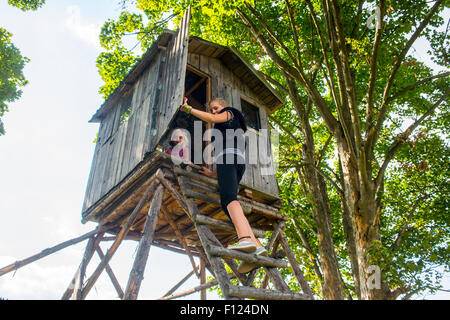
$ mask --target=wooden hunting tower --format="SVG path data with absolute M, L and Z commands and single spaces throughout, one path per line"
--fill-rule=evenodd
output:
M 184 128 L 193 134 L 194 118 L 178 111 L 185 95 L 194 107 L 205 110 L 205 105 L 211 98 L 222 97 L 232 106 L 242 111 L 248 123 L 250 136 L 258 137 L 258 147 L 271 152 L 271 141 L 267 133 L 268 125 L 267 116 L 282 105 L 282 100 L 257 72 L 235 49 L 222 46 L 189 35 L 190 8 L 185 14 L 177 31 L 163 32 L 125 78 L 92 117 L 91 122 L 101 123 L 82 209 L 82 222 L 93 221 L 99 224 L 96 230 L 64 244 L 69 245 L 90 238 L 82 261 L 75 277 L 62 298 L 84 299 L 103 270 L 107 269 L 120 298 L 136 300 L 151 245 L 187 255 L 195 273 L 201 280 L 200 290 L 217 283 L 226 298 L 285 299 L 312 299 L 312 294 L 283 233 L 284 223 L 289 218 L 277 212 L 280 207 L 277 182 L 274 175 L 262 174 L 261 164 L 248 164 L 240 186 L 238 198 L 257 238 L 265 238 L 267 230 L 273 233 L 265 246 L 271 254 L 267 257 L 227 250 L 226 246 L 236 241 L 237 237 L 233 226 L 221 208 L 217 180 L 197 173 L 198 165 L 175 165 L 167 154 L 161 151 L 173 128 Z M 121 242 L 127 239 L 139 241 L 138 249 L 126 289 L 122 291 L 108 264 Z M 252 287 L 257 270 L 247 275 L 238 273 L 235 259 L 249 261 L 265 268 L 266 276 L 277 290 Z M 292 269 L 304 293 L 292 293 L 277 269 L 288 267 Z M 102 261 L 87 281 L 83 281 L 87 264 L 96 249 Z M 97 243 L 105 240 L 114 240 L 110 248 L 103 256 Z M 205 267 L 216 277 L 213 282 L 205 283 Z M 0 275 L 22 265 L 17 263 L 1 270 Z M 232 285 L 229 280 L 235 276 L 242 285 Z M 233 273 L 227 274 L 223 260 L 229 265 Z M 201 142 L 201 146 L 190 145 L 191 149 L 203 148 L 207 142 Z M 179 296 L 170 291 L 165 299 Z M 200 266 L 196 265 L 194 257 L 200 258 Z M 283 255 L 276 250 L 281 244 Z M 274 163 L 264 164 L 270 167 Z

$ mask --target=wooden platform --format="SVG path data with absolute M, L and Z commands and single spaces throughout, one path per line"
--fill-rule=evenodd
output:
M 194 198 L 201 215 L 202 223 L 209 224 L 212 230 L 221 243 L 225 246 L 235 241 L 236 234 L 230 221 L 221 208 L 217 180 L 199 174 L 196 166 L 176 166 L 167 154 L 156 151 L 151 154 L 148 159 L 139 166 L 114 189 L 93 206 L 83 216 L 83 222 L 92 221 L 97 222 L 111 234 L 117 234 L 155 177 L 158 168 L 163 176 L 176 192 L 171 192 L 167 187 L 164 194 L 154 237 L 154 245 L 184 253 L 184 247 L 180 235 L 188 245 L 194 248 L 200 244 L 194 224 L 175 197 L 176 193 L 181 194 L 177 176 L 182 176 L 187 185 L 186 191 Z M 251 225 L 255 230 L 255 234 L 260 237 L 265 237 L 265 231 L 272 230 L 276 220 L 288 220 L 288 217 L 278 213 L 279 199 L 269 195 L 241 186 L 238 198 Z M 126 238 L 128 239 L 140 240 L 150 203 L 148 200 L 140 211 Z

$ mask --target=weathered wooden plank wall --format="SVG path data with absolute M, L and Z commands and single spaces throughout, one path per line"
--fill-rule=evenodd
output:
M 189 29 L 190 23 L 190 7 L 186 11 L 181 21 L 177 32 L 172 38 L 167 48 L 166 62 L 161 92 L 161 98 L 158 104 L 158 111 L 156 125 L 156 135 L 153 137 L 152 146 L 155 146 L 160 140 L 167 128 L 169 123 L 183 101 L 187 59 L 188 51 Z
M 128 120 L 120 124 L 120 119 L 122 106 L 120 101 L 106 116 L 102 122 L 99 129 L 99 133 L 87 185 L 83 207 L 83 212 L 103 196 L 124 178 L 143 158 L 148 149 L 151 137 L 150 132 L 153 108 L 157 86 L 155 85 L 158 79 L 161 60 L 160 54 L 155 57 L 154 61 L 143 73 L 131 90 L 133 95 L 132 101 L 131 110 Z

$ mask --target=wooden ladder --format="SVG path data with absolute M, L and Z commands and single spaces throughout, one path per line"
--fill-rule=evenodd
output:
M 274 231 L 265 247 L 268 252 L 273 252 L 268 256 L 260 256 L 228 249 L 223 246 L 208 226 L 214 225 L 216 227 L 221 225 L 225 228 L 230 228 L 230 224 L 201 214 L 194 199 L 204 200 L 204 196 L 193 192 L 189 187 L 190 181 L 178 168 L 173 171 L 178 182 L 187 211 L 196 229 L 202 246 L 209 261 L 209 269 L 216 279 L 225 299 L 241 299 L 245 298 L 279 300 L 312 300 L 313 296 L 311 290 L 302 273 L 283 233 L 284 221 L 278 221 L 275 225 Z M 292 292 L 277 268 L 286 268 L 290 265 L 304 293 Z M 255 263 L 258 267 L 252 271 L 248 275 L 242 274 L 237 271 L 238 266 L 234 259 Z M 262 266 L 266 273 L 262 288 L 254 288 L 253 283 L 258 271 Z M 277 257 L 277 248 L 280 243 L 290 264 Z M 265 289 L 270 277 L 276 290 Z M 235 276 L 242 285 L 233 285 L 229 279 Z M 225 263 L 229 266 L 234 274 L 227 274 Z M 261 234 L 261 230 L 255 229 L 255 235 Z

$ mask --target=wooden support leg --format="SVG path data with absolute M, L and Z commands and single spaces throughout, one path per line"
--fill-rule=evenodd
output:
M 206 282 L 206 270 L 205 266 L 206 264 L 204 260 L 202 258 L 200 261 L 200 285 L 204 285 Z M 202 289 L 200 292 L 200 300 L 207 300 L 206 289 Z
M 118 281 L 109 265 L 110 264 L 108 264 L 105 269 L 109 276 L 117 292 L 120 299 L 122 299 L 124 294 L 122 289 Z M 100 258 L 100 259 L 104 259 L 104 255 L 103 252 L 98 244 L 97 243 L 96 248 L 95 248 Z
M 174 294 L 157 299 L 158 300 L 168 300 L 177 298 L 189 295 L 202 290 L 207 289 L 213 286 L 218 285 L 218 283 L 217 279 L 215 279 L 211 281 L 193 288 L 176 294 Z M 234 279 L 236 276 L 233 274 L 229 274 L 229 279 Z
M 164 213 L 166 218 L 176 235 L 178 240 L 185 250 L 189 258 L 194 271 L 198 279 L 200 275 L 197 271 L 196 265 L 194 259 L 188 246 L 181 232 L 170 215 L 170 214 L 164 206 L 162 206 L 162 210 Z
M 194 274 L 194 270 L 199 268 L 199 266 L 196 266 L 195 269 L 194 269 L 191 271 L 181 280 L 165 294 L 164 294 L 163 298 L 171 295 L 183 284 Z
M 149 209 L 142 236 L 139 245 L 138 250 L 125 292 L 123 300 L 136 300 L 139 291 L 148 257 L 149 252 L 151 245 L 161 205 L 164 192 L 164 186 L 159 185 L 155 193 Z
M 123 240 L 126 236 L 130 228 L 131 227 L 140 211 L 148 199 L 150 194 L 153 194 L 153 192 L 159 184 L 157 181 L 153 181 L 150 185 L 145 193 L 133 211 L 130 215 L 125 224 L 120 231 L 112 245 L 94 272 L 88 280 L 83 290 L 82 295 L 82 299 L 84 299 L 92 288 L 101 273 L 109 262 Z
M 72 245 L 76 244 L 89 238 L 98 233 L 101 229 L 97 228 L 96 229 L 85 234 L 79 237 L 66 241 L 55 246 L 44 250 L 39 253 L 34 255 L 30 257 L 13 263 L 7 266 L 0 269 L 0 276 L 10 272 L 18 269 L 28 264 L 45 257 L 49 255 L 65 248 Z
M 87 266 L 92 257 L 95 250 L 95 245 L 97 241 L 98 243 L 99 238 L 97 237 L 98 238 L 91 237 L 89 240 L 79 268 L 76 276 L 75 279 L 74 287 L 73 292 L 73 300 L 80 300 L 82 296 L 82 288 L 85 275 Z
M 77 270 L 75 274 L 68 287 L 64 293 L 61 299 L 62 300 L 66 300 L 70 299 L 73 293 L 77 279 L 81 270 L 81 265 L 80 265 Z M 90 261 L 93 255 L 94 250 L 88 250 L 91 246 L 92 240 L 93 238 L 91 237 L 86 247 L 82 262 L 81 264 L 83 264 L 84 260 L 88 260 L 84 263 L 86 263 L 86 266 Z M 96 244 L 103 238 L 104 232 L 99 232 L 96 237 L 94 245 Z M 81 280 L 80 283 L 82 283 Z
M 303 273 L 299 267 L 294 255 L 290 248 L 290 247 L 284 235 L 280 233 L 280 242 L 287 256 L 288 260 L 297 279 L 301 287 L 304 294 L 309 295 L 313 300 L 313 295 L 311 289 L 309 285 L 306 281 L 304 277 Z
M 282 233 L 283 223 L 276 223 L 274 226 L 274 231 L 269 239 L 267 244 L 265 247 L 268 252 L 274 252 L 276 249 L 274 245 L 279 235 L 281 231 Z M 246 282 L 245 281 L 244 285 L 249 286 L 251 286 L 253 282 L 258 271 L 258 269 L 254 269 L 249 275 Z M 268 274 L 266 273 L 263 283 L 263 284 L 267 282 L 268 280 Z
M 210 245 L 210 241 L 208 238 L 208 233 L 209 229 L 204 225 L 197 225 L 197 231 L 200 239 L 208 257 L 209 262 L 210 261 L 212 269 L 216 279 L 217 279 L 220 287 L 225 299 L 229 299 L 231 298 L 228 294 L 231 283 L 230 281 L 223 263 L 222 262 L 220 257 L 211 255 L 208 252 L 206 248 Z

